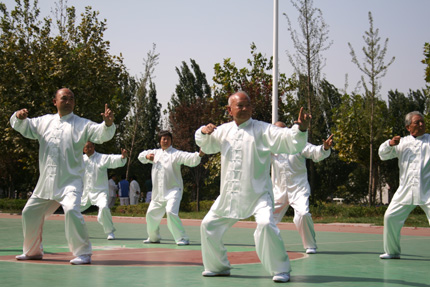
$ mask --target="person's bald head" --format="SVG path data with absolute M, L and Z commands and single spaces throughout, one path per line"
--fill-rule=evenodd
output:
M 75 105 L 75 99 L 74 94 L 70 89 L 66 88 L 58 89 L 54 97 L 53 101 L 54 107 L 55 105 L 60 116 L 61 117 L 69 114 L 73 112 Z
M 252 109 L 250 97 L 244 92 L 243 91 L 239 91 L 229 97 L 228 101 L 228 105 L 227 109 L 229 113 L 233 118 L 237 125 L 239 125 L 245 122 L 251 118 L 252 113 Z

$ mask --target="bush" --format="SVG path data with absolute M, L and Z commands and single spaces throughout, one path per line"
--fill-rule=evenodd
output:
M 8 211 L 9 212 L 21 212 L 25 205 L 27 201 L 27 199 L 12 199 L 6 198 L 4 199 L 0 199 L 0 212 Z
M 204 212 L 208 212 L 210 209 L 214 202 L 213 200 L 204 200 L 199 202 L 199 211 Z M 190 205 L 190 210 L 188 211 L 196 211 L 197 209 L 197 202 L 192 202 L 188 205 Z
M 349 218 L 382 217 L 383 217 L 388 206 L 371 206 L 373 207 L 359 205 L 341 204 L 318 202 L 318 203 L 310 207 L 310 212 L 314 218 L 328 217 Z M 112 215 L 125 216 L 145 216 L 149 205 L 149 203 L 138 203 L 140 204 L 125 206 L 115 205 L 111 210 Z M 27 201 L 26 199 L 6 199 L 0 199 L 0 212 L 9 212 L 20 213 L 24 207 Z M 180 210 L 183 214 L 187 212 L 192 213 L 196 211 L 197 202 L 181 202 L 181 206 Z M 215 202 L 211 200 L 200 201 L 200 212 L 206 213 Z M 413 215 L 420 215 L 425 214 L 421 208 L 417 207 L 410 213 Z M 294 216 L 294 212 L 292 208 L 289 208 L 285 216 Z M 90 213 L 93 212 L 97 213 L 97 208 L 91 208 L 86 212 Z
M 150 203 L 140 203 L 136 205 L 130 205 L 126 206 L 116 205 L 115 206 L 111 208 L 111 211 L 112 215 L 117 215 L 122 216 L 120 215 L 135 216 L 143 216 L 146 214 L 149 204 Z

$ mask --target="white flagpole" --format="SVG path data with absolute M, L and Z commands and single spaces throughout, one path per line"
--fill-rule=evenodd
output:
M 272 91 L 272 124 L 278 121 L 278 0 L 274 0 L 273 17 L 274 18 L 273 23 L 273 73 L 272 84 L 273 82 Z M 271 171 L 272 187 L 275 183 L 274 172 L 273 167 L 272 166 Z
M 273 21 L 273 76 L 272 83 L 273 81 L 272 92 L 272 124 L 274 124 L 277 120 L 278 122 L 278 0 L 274 0 Z

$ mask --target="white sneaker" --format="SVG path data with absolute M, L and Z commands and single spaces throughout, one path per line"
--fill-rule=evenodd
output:
M 383 254 L 382 254 L 379 256 L 381 260 L 382 259 L 400 259 L 400 255 L 392 255 L 385 253 Z
M 115 240 L 115 237 L 113 232 L 111 233 L 109 233 L 107 237 L 107 240 Z
M 189 240 L 187 239 L 182 239 L 178 241 L 177 244 L 178 246 L 182 246 L 189 245 Z
M 317 253 L 316 248 L 307 248 L 306 250 L 306 254 L 316 254 Z
M 290 279 L 290 274 L 286 272 L 281 273 L 277 274 L 271 279 L 275 282 L 288 282 Z
M 70 260 L 70 262 L 73 266 L 74 265 L 91 264 L 91 255 L 82 255 Z
M 43 254 L 39 255 L 37 255 L 29 256 L 25 254 L 22 254 L 15 257 L 18 260 L 42 260 L 43 258 Z
M 203 271 L 202 274 L 204 277 L 208 277 L 223 276 L 230 276 L 230 270 L 226 270 L 218 272 L 207 271 Z
M 144 245 L 145 244 L 159 244 L 160 242 L 160 240 L 156 241 L 152 241 L 148 238 L 149 239 L 143 240 Z

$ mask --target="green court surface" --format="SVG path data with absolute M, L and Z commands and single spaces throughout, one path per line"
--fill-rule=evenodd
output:
M 187 252 L 195 255 L 200 253 L 199 221 L 189 221 L 185 227 L 191 241 L 191 245 L 182 247 L 176 246 L 165 224 L 161 225 L 162 244 L 144 245 L 141 241 L 146 238 L 146 227 L 144 219 L 138 219 L 131 223 L 114 218 L 117 240 L 108 241 L 99 224 L 86 218 L 94 253 L 110 250 L 130 251 L 140 256 L 142 251 L 142 262 L 151 251 L 159 260 L 146 261 L 142 266 L 136 266 L 137 260 L 132 261 L 104 258 L 106 264 L 97 263 L 93 254 L 93 265 L 75 266 L 66 263 L 73 257 L 69 252 L 64 235 L 64 223 L 61 219 L 45 221 L 43 238 L 45 258 L 49 255 L 60 259 L 42 262 L 18 261 L 11 257 L 22 253 L 22 242 L 21 219 L 17 216 L 8 218 L 0 216 L 0 286 L 125 286 L 206 286 L 210 287 L 271 286 L 279 284 L 272 281 L 270 276 L 259 263 L 234 264 L 230 277 L 205 278 L 200 275 L 203 270 L 201 261 L 191 263 L 186 260 Z M 362 233 L 322 231 L 317 229 L 318 254 L 307 256 L 304 252 L 298 232 L 292 228 L 280 230 L 287 250 L 290 254 L 299 253 L 300 257 L 291 261 L 292 268 L 291 279 L 286 286 L 371 286 L 430 286 L 430 229 L 426 229 L 421 235 L 402 235 L 402 260 L 380 260 L 378 255 L 382 253 L 382 235 L 374 232 Z M 230 254 L 242 252 L 254 253 L 253 228 L 233 226 L 225 235 L 224 242 Z M 161 259 L 163 253 L 183 252 L 183 260 L 163 263 Z

